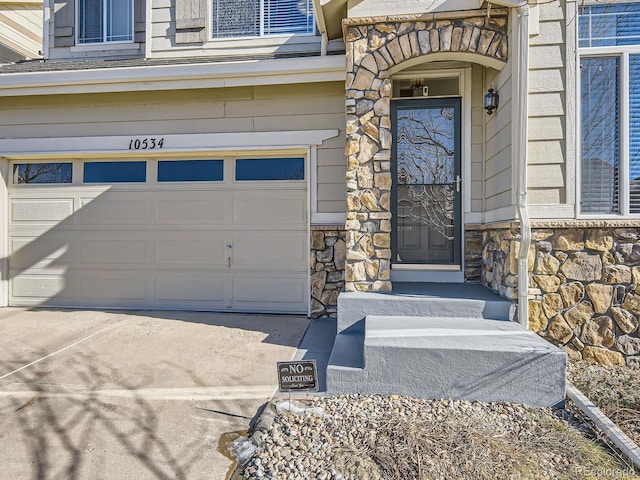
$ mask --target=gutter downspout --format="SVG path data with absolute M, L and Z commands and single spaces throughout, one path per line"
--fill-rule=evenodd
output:
M 321 56 L 326 56 L 328 48 L 328 37 L 326 25 L 324 17 L 324 13 L 322 9 L 321 0 L 312 0 L 315 15 L 316 23 L 319 31 L 321 35 Z
M 43 5 L 43 35 L 42 56 L 45 61 L 49 58 L 49 47 L 50 41 L 49 36 L 50 32 L 51 8 L 48 0 L 44 0 Z
M 519 49 L 517 74 L 518 78 L 517 120 L 519 128 L 515 129 L 518 133 L 515 155 L 518 174 L 517 208 L 520 221 L 521 238 L 518 259 L 518 321 L 525 328 L 529 329 L 528 308 L 528 291 L 529 287 L 528 268 L 528 255 L 531 242 L 531 225 L 527 208 L 527 162 L 528 121 L 529 51 L 529 7 L 526 2 L 518 6 L 518 17 Z
M 514 156 L 517 173 L 517 196 L 516 203 L 520 224 L 520 247 L 518 255 L 518 322 L 524 327 L 528 329 L 529 324 L 528 317 L 528 254 L 531 243 L 531 226 L 527 208 L 527 162 L 528 118 L 529 25 L 529 15 L 530 11 L 527 0 L 493 0 L 494 3 L 511 8 L 517 9 L 518 19 L 517 25 L 518 35 L 518 63 L 516 68 L 517 88 L 516 103 L 516 138 Z

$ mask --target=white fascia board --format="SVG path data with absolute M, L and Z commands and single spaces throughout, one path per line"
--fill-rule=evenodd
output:
M 314 145 L 321 145 L 324 140 L 340 135 L 338 128 L 329 130 L 313 130 L 269 132 L 251 132 L 196 134 L 178 134 L 164 135 L 160 133 L 152 135 L 75 137 L 40 138 L 24 138 L 20 139 L 10 138 L 0 139 L 0 156 L 11 159 L 39 159 L 80 156 L 84 158 L 93 157 L 145 156 L 162 157 L 184 154 L 236 151 L 305 150 Z M 145 138 L 149 142 L 152 137 L 156 145 L 162 139 L 162 148 L 136 149 L 133 143 L 138 139 L 141 143 Z
M 321 82 L 328 81 L 345 81 L 345 55 L 330 55 L 332 56 L 207 63 L 161 65 L 98 69 L 9 73 L 0 75 L 0 96 L 15 96 L 153 90 L 190 89 Z

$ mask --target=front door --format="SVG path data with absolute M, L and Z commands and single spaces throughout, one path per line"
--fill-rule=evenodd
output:
M 409 268 L 414 264 L 416 269 L 428 269 L 459 270 L 461 265 L 461 141 L 461 98 L 424 99 L 400 100 L 394 102 L 392 110 L 394 130 L 393 160 L 393 205 L 392 264 L 397 268 Z

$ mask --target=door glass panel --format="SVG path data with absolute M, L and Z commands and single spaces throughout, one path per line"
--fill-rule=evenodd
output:
M 459 209 L 459 184 L 455 182 L 459 177 L 459 137 L 457 101 L 436 101 L 396 108 L 396 175 L 395 182 L 396 191 L 395 242 L 394 263 L 452 264 L 457 262 L 457 217 Z

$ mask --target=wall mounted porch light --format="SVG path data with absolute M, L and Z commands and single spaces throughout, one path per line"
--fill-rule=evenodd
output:
M 489 87 L 488 92 L 485 96 L 484 108 L 487 112 L 488 116 L 493 114 L 493 110 L 498 108 L 499 102 L 499 94 L 493 90 L 494 89 Z

